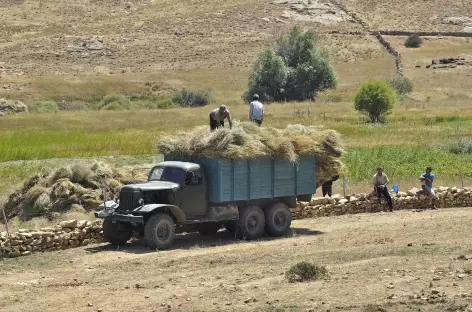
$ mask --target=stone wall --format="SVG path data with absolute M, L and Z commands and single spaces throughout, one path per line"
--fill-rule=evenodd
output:
M 409 36 L 413 34 L 416 34 L 420 36 L 426 37 L 430 36 L 431 37 L 460 37 L 471 38 L 472 36 L 472 32 L 421 32 L 423 31 L 415 32 L 406 31 L 392 30 L 381 30 L 379 31 L 381 35 L 392 36 Z M 371 34 L 375 35 L 375 32 Z
M 390 55 L 394 57 L 396 66 L 396 71 L 398 76 L 403 76 L 403 66 L 402 57 L 400 53 L 394 49 L 392 45 L 382 36 L 381 32 L 374 32 L 373 34 L 379 42 L 386 50 Z
M 14 257 L 31 254 L 33 252 L 38 252 L 62 250 L 81 246 L 85 246 L 91 243 L 103 242 L 102 231 L 102 220 L 88 221 L 83 221 L 71 220 L 69 221 L 64 221 L 54 227 L 48 228 L 43 228 L 38 231 L 36 230 L 20 229 L 19 231 L 8 236 L 6 232 L 0 233 L 0 257 Z
M 314 197 L 311 202 L 298 202 L 297 207 L 293 212 L 293 218 L 297 219 L 321 217 L 349 214 L 378 212 L 387 207 L 385 200 L 379 206 L 378 198 L 371 194 L 358 194 L 349 196 L 346 199 L 339 195 L 335 195 L 330 198 L 318 198 Z M 441 187 L 436 190 L 438 199 L 436 205 L 439 208 L 468 207 L 472 207 L 472 188 L 459 189 L 455 187 L 451 188 Z M 391 194 L 394 206 L 394 210 L 419 209 L 427 209 L 432 207 L 432 201 L 423 195 L 417 195 L 418 189 L 414 188 L 406 192 L 401 192 Z

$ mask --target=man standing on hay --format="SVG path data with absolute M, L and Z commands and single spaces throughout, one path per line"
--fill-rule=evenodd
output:
M 259 98 L 258 94 L 254 94 L 253 99 L 254 100 L 250 103 L 249 116 L 249 121 L 254 122 L 259 126 L 263 125 L 262 124 L 263 119 L 264 115 L 264 109 L 263 105 L 260 101 L 259 103 Z
M 387 187 L 389 180 L 387 176 L 383 171 L 383 167 L 378 167 L 377 169 L 377 173 L 375 174 L 373 178 L 372 183 L 374 187 L 374 191 L 378 198 L 380 203 L 381 198 L 382 194 L 384 196 L 386 200 L 390 210 L 390 212 L 393 212 L 393 205 L 392 200 Z
M 221 105 L 219 108 L 215 109 L 211 112 L 209 116 L 210 120 L 210 127 L 211 131 L 213 131 L 220 127 L 224 127 L 224 119 L 228 118 L 228 121 L 230 129 L 232 128 L 232 121 L 231 116 L 229 111 L 226 107 L 225 105 Z

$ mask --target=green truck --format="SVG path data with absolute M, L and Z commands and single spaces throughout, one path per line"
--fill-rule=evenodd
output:
M 118 203 L 106 206 L 102 211 L 96 213 L 96 217 L 104 219 L 103 235 L 111 243 L 117 245 L 125 244 L 135 232 L 146 239 L 149 246 L 156 249 L 167 249 L 172 245 L 176 232 L 196 230 L 203 234 L 214 234 L 223 227 L 241 239 L 256 239 L 266 234 L 273 236 L 283 236 L 291 226 L 292 217 L 290 208 L 295 208 L 297 200 L 309 201 L 316 190 L 316 182 L 315 175 L 316 161 L 314 156 L 300 156 L 296 163 L 285 160 L 266 157 L 244 160 L 216 158 L 165 156 L 164 161 L 151 168 L 147 183 L 127 185 L 121 189 Z

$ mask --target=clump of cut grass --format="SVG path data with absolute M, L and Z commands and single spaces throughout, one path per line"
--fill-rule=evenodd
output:
M 291 125 L 284 129 L 280 129 L 265 127 L 259 127 L 253 123 L 243 122 L 234 124 L 233 129 L 222 128 L 212 132 L 206 127 L 199 127 L 191 131 L 181 132 L 173 136 L 164 137 L 158 141 L 157 147 L 159 152 L 165 155 L 182 156 L 195 156 L 213 158 L 252 159 L 266 156 L 274 158 L 282 158 L 295 163 L 301 155 L 315 155 L 317 161 L 316 176 L 318 184 L 337 175 L 341 172 L 343 165 L 340 159 L 344 151 L 339 134 L 335 131 L 313 126 Z
M 8 198 L 4 204 L 5 212 L 8 218 L 18 217 L 22 220 L 29 220 L 36 217 L 46 217 L 49 219 L 53 218 L 55 214 L 71 211 L 88 211 L 97 207 L 103 200 L 103 190 L 106 189 L 107 194 L 112 197 L 118 195 L 121 188 L 124 184 L 140 182 L 147 180 L 145 174 L 135 175 L 131 168 L 114 168 L 102 162 L 96 162 L 89 166 L 78 164 L 65 167 L 61 167 L 51 172 L 45 172 L 33 176 L 24 183 L 22 187 L 13 192 Z
M 285 275 L 287 279 L 290 283 L 299 282 L 304 282 L 322 279 L 327 277 L 328 273 L 327 269 L 323 266 L 318 266 L 314 264 L 307 262 L 299 262 L 291 267 L 286 273 Z

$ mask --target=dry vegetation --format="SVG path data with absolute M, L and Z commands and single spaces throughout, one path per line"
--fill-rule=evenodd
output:
M 151 252 L 138 241 L 117 250 L 107 245 L 90 246 L 72 250 L 32 255 L 28 257 L 0 261 L 0 310 L 5 311 L 98 311 L 128 311 L 132 310 L 151 311 L 308 311 L 383 311 L 394 312 L 417 311 L 466 311 L 472 305 L 472 260 L 465 260 L 472 252 L 472 246 L 468 232 L 472 223 L 469 209 L 446 209 L 433 212 L 400 212 L 393 214 L 366 214 L 298 221 L 294 221 L 294 236 L 286 238 L 253 242 L 236 242 L 224 230 L 213 237 L 204 237 L 197 234 L 182 235 L 177 238 L 174 251 Z M 326 267 L 329 274 L 328 278 L 304 283 L 289 283 L 284 276 L 289 268 L 302 261 Z M 385 310 L 371 310 L 376 307 Z
M 9 221 L 15 216 L 22 220 L 29 220 L 35 217 L 45 217 L 52 219 L 59 217 L 60 213 L 72 211 L 84 213 L 97 208 L 105 199 L 105 194 L 110 199 L 118 197 L 120 189 L 126 184 L 140 183 L 147 180 L 146 172 L 136 172 L 130 167 L 115 168 L 101 162 L 96 162 L 90 166 L 79 164 L 57 168 L 53 171 L 44 170 L 40 173 L 27 178 L 22 186 L 10 194 L 3 208 Z
M 316 182 L 318 186 L 325 181 L 340 175 L 343 166 L 340 159 L 344 151 L 339 134 L 332 130 L 327 130 L 320 127 L 306 127 L 302 125 L 289 125 L 284 129 L 279 129 L 267 127 L 259 127 L 252 122 L 236 123 L 232 129 L 224 128 L 211 132 L 207 126 L 195 128 L 191 131 L 183 131 L 173 136 L 162 137 L 157 144 L 158 152 L 164 155 L 191 157 L 191 156 L 217 158 L 248 159 L 262 157 L 282 158 L 295 163 L 299 156 L 312 155 L 316 156 Z

